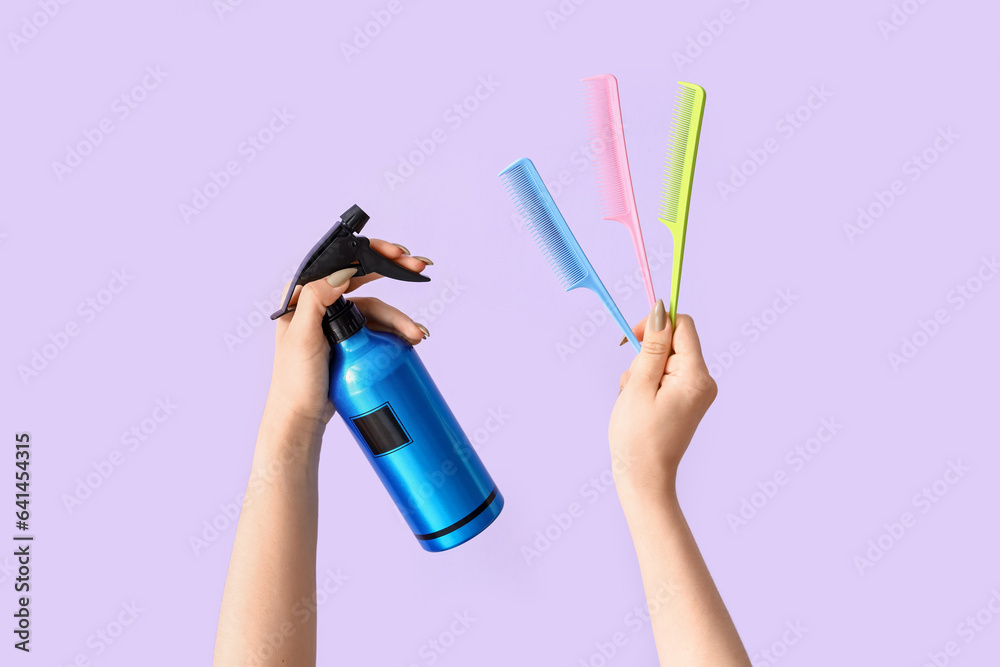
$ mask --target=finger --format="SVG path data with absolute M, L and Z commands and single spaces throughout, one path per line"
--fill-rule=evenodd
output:
M 643 318 L 640 322 L 633 326 L 632 330 L 634 334 L 640 342 L 642 341 L 645 333 L 646 325 L 649 316 Z
M 369 297 L 359 297 L 352 299 L 368 321 L 367 326 L 378 331 L 384 331 L 398 335 L 412 344 L 416 344 L 430 335 L 428 332 L 403 312 L 377 298 Z
M 293 291 L 292 296 L 289 301 L 289 307 L 293 307 L 296 304 L 302 289 L 302 285 L 296 285 Z M 282 296 L 282 303 L 287 290 L 290 283 L 286 283 L 285 289 Z
M 685 315 L 678 314 L 676 318 L 676 330 L 673 337 L 673 349 L 678 355 L 695 358 L 699 360 L 704 364 L 704 359 L 700 341 L 693 319 L 689 315 Z
M 288 306 L 290 310 L 276 320 L 276 337 L 280 338 L 283 335 L 291 321 L 295 303 L 296 303 L 301 291 L 301 286 L 295 286 L 293 293 Z M 286 283 L 279 303 L 284 303 L 284 299 L 291 282 Z
M 686 366 L 689 366 L 688 360 L 684 357 L 675 353 L 669 356 L 666 366 L 666 375 L 675 375 L 683 371 Z
M 370 330 L 392 334 L 404 340 L 414 346 L 418 344 L 427 337 L 423 335 L 415 339 L 411 334 L 404 333 L 391 327 L 387 327 L 383 325 L 373 322 L 368 322 L 366 325 Z
M 397 259 L 402 256 L 406 256 L 410 255 L 410 251 L 403 245 L 374 238 L 370 240 L 370 247 L 390 259 Z
M 421 273 L 429 264 L 419 259 L 407 256 L 402 256 L 396 263 L 416 273 Z M 349 292 L 353 291 L 363 285 L 383 277 L 381 274 L 374 272 L 352 279 L 348 291 Z
M 348 268 L 337 271 L 324 279 L 315 280 L 307 284 L 300 290 L 289 328 L 301 331 L 318 330 L 322 325 L 322 321 L 328 307 L 346 292 L 350 279 L 358 269 Z
M 370 239 L 370 247 L 389 259 L 394 261 L 401 266 L 417 273 L 421 273 L 427 266 L 433 263 L 425 257 L 409 257 L 409 251 L 400 245 L 377 239 Z M 352 279 L 348 291 L 348 293 L 367 283 L 378 279 L 384 276 L 377 273 L 372 273 Z
M 631 368 L 632 383 L 655 391 L 665 372 L 666 364 L 670 349 L 672 332 L 664 304 L 661 298 L 656 304 L 647 319 L 643 342 L 639 353 L 633 361 Z

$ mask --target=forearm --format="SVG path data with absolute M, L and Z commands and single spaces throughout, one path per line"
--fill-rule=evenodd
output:
M 317 475 L 322 428 L 293 421 L 265 410 L 256 446 L 251 474 L 238 525 L 223 598 L 215 650 L 215 666 L 278 665 L 314 665 L 316 657 L 316 617 L 311 614 L 305 622 L 292 614 L 294 605 L 315 595 L 318 504 L 318 484 Z
M 725 667 L 735 666 L 746 667 L 750 662 L 736 629 L 711 576 L 678 503 L 675 491 L 671 488 L 660 493 L 636 492 L 620 486 L 619 493 L 634 542 L 650 612 L 651 622 L 661 667 L 675 665 Z

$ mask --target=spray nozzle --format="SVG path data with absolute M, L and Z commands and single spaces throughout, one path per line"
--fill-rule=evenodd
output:
M 357 235 L 369 220 L 369 216 L 357 205 L 353 205 L 313 248 L 299 267 L 288 289 L 281 307 L 270 317 L 275 320 L 293 309 L 288 306 L 295 287 L 327 276 L 341 269 L 353 267 L 357 268 L 356 277 L 374 273 L 393 279 L 414 282 L 428 282 L 430 278 L 409 270 L 371 249 L 369 238 Z

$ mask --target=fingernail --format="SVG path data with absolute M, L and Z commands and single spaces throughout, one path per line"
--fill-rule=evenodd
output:
M 403 252 L 404 255 L 410 255 L 410 251 L 404 246 L 400 244 L 396 243 L 392 244 L 396 246 Z
M 434 265 L 434 262 L 429 259 L 425 257 L 419 256 L 413 256 L 413 258 L 421 261 L 428 265 Z
M 628 342 L 628 336 L 626 335 L 624 336 L 623 336 L 619 344 L 619 346 L 621 346 Z
M 663 300 L 662 299 L 658 299 L 651 313 L 651 317 L 649 324 L 652 332 L 658 332 L 664 330 L 666 322 L 666 312 Z
M 332 287 L 338 287 L 344 284 L 357 273 L 357 268 L 345 268 L 335 272 L 326 278 L 326 280 Z
M 428 339 L 430 335 L 430 333 L 426 326 L 420 323 L 415 323 L 415 324 L 423 333 L 423 339 Z

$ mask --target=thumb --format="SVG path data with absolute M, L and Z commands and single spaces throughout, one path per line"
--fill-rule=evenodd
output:
M 326 278 L 307 283 L 300 292 L 289 328 L 300 331 L 317 331 L 322 325 L 322 320 L 325 315 L 327 307 L 331 305 L 347 291 L 350 279 L 356 272 L 357 268 L 348 268 L 337 271 Z
M 631 369 L 631 381 L 643 386 L 651 387 L 655 392 L 665 372 L 667 358 L 671 347 L 672 328 L 666 313 L 664 304 L 661 298 L 655 305 L 647 318 L 640 352 L 634 360 Z

